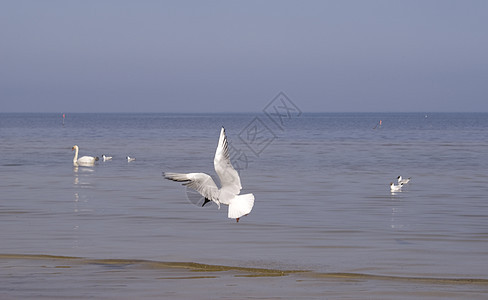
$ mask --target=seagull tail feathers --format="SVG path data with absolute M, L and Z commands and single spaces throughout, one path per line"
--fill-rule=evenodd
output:
M 253 207 L 254 203 L 254 196 L 252 193 L 250 194 L 239 195 L 232 199 L 229 204 L 228 214 L 228 218 L 236 219 L 246 215 L 250 213 Z

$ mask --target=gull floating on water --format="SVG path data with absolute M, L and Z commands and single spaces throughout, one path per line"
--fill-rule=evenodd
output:
M 136 160 L 136 158 L 128 156 L 126 157 L 128 162 L 131 162 Z
M 195 190 L 202 195 L 205 199 L 204 205 L 208 202 L 212 201 L 216 203 L 220 210 L 220 204 L 224 204 L 229 206 L 228 211 L 228 218 L 234 219 L 238 222 L 241 217 L 249 214 L 253 208 L 254 202 L 254 196 L 251 192 L 250 194 L 239 195 L 242 188 L 239 175 L 232 165 L 230 159 L 227 139 L 225 133 L 225 129 L 222 127 L 219 140 L 214 159 L 214 167 L 221 183 L 221 188 L 219 189 L 209 174 L 201 173 L 187 173 L 189 174 L 163 172 L 163 175 L 166 179 L 181 182 L 186 186 Z
M 411 178 L 412 177 L 405 178 L 407 179 L 402 178 L 401 174 L 400 176 L 397 177 L 398 183 L 401 184 L 405 184 L 409 183 L 409 182 Z
M 390 188 L 391 192 L 396 192 L 401 191 L 401 189 L 403 185 L 403 183 L 396 185 L 392 182 L 390 184 Z
M 73 164 L 75 167 L 82 166 L 93 166 L 99 159 L 98 157 L 86 156 L 85 156 L 78 158 L 79 151 L 79 147 L 76 145 L 72 147 L 72 152 L 74 149 L 75 153 L 73 160 Z
M 111 156 L 107 156 L 103 154 L 102 156 L 102 160 L 105 161 L 112 160 L 112 157 Z

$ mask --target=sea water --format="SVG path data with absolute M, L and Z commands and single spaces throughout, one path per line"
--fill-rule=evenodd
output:
M 260 113 L 235 114 L 72 114 L 60 114 L 0 114 L 0 297 L 5 298 L 45 297 L 154 298 L 299 298 L 347 297 L 357 300 L 365 297 L 392 299 L 411 298 L 483 298 L 488 291 L 488 123 L 487 113 L 308 113 L 276 115 Z M 233 165 L 240 173 L 244 193 L 253 193 L 256 201 L 252 212 L 237 223 L 227 217 L 227 206 L 219 208 L 213 204 L 202 207 L 199 197 L 179 183 L 165 180 L 161 172 L 205 172 L 218 180 L 212 165 L 221 126 L 226 128 Z M 72 147 L 77 144 L 81 155 L 112 156 L 110 161 L 98 161 L 94 167 L 74 167 Z M 412 178 L 400 192 L 391 193 L 389 186 L 399 175 Z M 132 162 L 125 160 L 128 155 L 137 159 Z M 219 286 L 210 292 L 205 286 Z

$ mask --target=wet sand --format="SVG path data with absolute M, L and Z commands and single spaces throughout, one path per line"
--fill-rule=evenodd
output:
M 40 255 L 13 255 L 5 254 L 0 256 L 0 299 L 64 299 L 68 298 L 81 299 L 91 298 L 100 299 L 285 299 L 420 299 L 485 299 L 488 292 L 488 279 L 464 278 L 401 277 L 361 273 L 318 273 L 305 270 L 280 270 L 211 265 L 188 262 L 165 262 L 138 260 L 110 259 L 96 259 Z

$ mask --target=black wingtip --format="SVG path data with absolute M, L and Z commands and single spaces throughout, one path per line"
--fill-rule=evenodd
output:
M 203 208 L 207 203 L 211 201 L 212 200 L 210 200 L 207 198 L 205 198 L 204 203 L 202 205 Z

